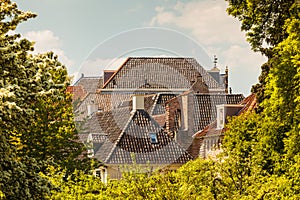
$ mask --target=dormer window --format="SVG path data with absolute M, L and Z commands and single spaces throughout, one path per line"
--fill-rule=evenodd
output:
M 229 115 L 230 117 L 236 115 L 243 107 L 243 105 L 235 104 L 223 104 L 221 105 L 216 105 L 217 109 L 217 129 L 223 129 L 226 122 L 228 121 L 226 119 Z
M 155 133 L 149 133 L 151 143 L 154 144 L 158 143 L 157 134 Z

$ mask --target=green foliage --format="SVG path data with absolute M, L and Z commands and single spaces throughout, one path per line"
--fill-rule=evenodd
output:
M 35 15 L 29 12 L 25 13 L 17 9 L 16 5 L 7 0 L 3 0 L 0 5 L 1 12 L 0 13 L 0 85 L 0 157 L 0 193 L 1 199 L 46 199 L 43 197 L 50 192 L 50 183 L 38 174 L 39 168 L 39 163 L 34 159 L 26 156 L 22 157 L 17 156 L 16 147 L 11 144 L 20 142 L 14 136 L 21 133 L 17 131 L 22 129 L 30 111 L 27 109 L 27 105 L 24 101 L 22 94 L 27 92 L 23 90 L 26 83 L 26 69 L 23 64 L 27 61 L 27 52 L 32 48 L 30 42 L 24 39 L 18 40 L 20 36 L 16 34 L 8 35 L 9 30 L 14 30 L 19 23 L 27 20 Z M 32 88 L 30 86 L 24 89 Z
M 14 31 L 19 23 L 23 22 L 30 18 L 35 17 L 35 14 L 18 10 L 16 4 L 8 0 L 2 0 L 0 4 L 0 99 L 0 147 L 1 151 L 0 162 L 0 197 L 6 199 L 45 199 L 50 192 L 51 186 L 48 180 L 40 176 L 39 172 L 43 171 L 50 161 L 70 171 L 76 168 L 85 168 L 90 163 L 78 158 L 84 149 L 82 144 L 78 143 L 75 127 L 73 120 L 71 100 L 70 94 L 66 94 L 66 88 L 69 83 L 66 68 L 58 62 L 57 58 L 51 53 L 40 55 L 32 55 L 28 53 L 33 50 L 33 43 L 10 31 Z
M 177 171 L 169 171 L 149 173 L 145 172 L 145 168 L 137 165 L 132 166 L 136 169 L 124 173 L 122 180 L 111 180 L 105 185 L 100 182 L 100 179 L 80 172 L 75 171 L 71 177 L 74 178 L 64 178 L 65 173 L 56 173 L 56 172 L 49 176 L 50 180 L 58 189 L 52 191 L 51 199 L 175 199 L 214 199 L 214 195 L 219 195 L 216 187 L 218 179 L 218 177 L 213 170 L 214 166 L 212 160 L 203 160 L 199 159 L 186 165 Z
M 82 144 L 78 142 L 79 140 L 76 134 L 76 129 L 73 120 L 72 100 L 70 94 L 66 93 L 66 89 L 69 84 L 66 68 L 62 65 L 52 53 L 50 53 L 43 55 L 38 55 L 30 58 L 27 62 L 29 68 L 33 68 L 36 70 L 30 80 L 31 84 L 35 85 L 34 90 L 31 94 L 29 109 L 33 111 L 30 118 L 26 121 L 26 129 L 22 128 L 23 132 L 19 136 L 15 136 L 20 140 L 19 149 L 19 156 L 27 155 L 33 157 L 39 161 L 43 161 L 51 159 L 62 168 L 66 167 L 68 170 L 72 171 L 76 169 L 83 169 L 89 166 L 88 160 L 78 160 L 84 148 Z
M 286 20 L 282 29 L 286 30 L 286 37 L 279 43 L 274 43 L 273 56 L 269 59 L 264 77 L 263 82 L 263 97 L 260 101 L 261 109 L 258 114 L 254 113 L 248 113 L 231 120 L 227 127 L 230 130 L 226 132 L 223 146 L 225 159 L 221 166 L 221 176 L 226 186 L 225 193 L 228 193 L 230 198 L 239 199 L 297 199 L 300 194 L 299 187 L 299 149 L 299 114 L 299 96 L 300 92 L 299 88 L 300 82 L 299 76 L 300 34 L 300 16 L 298 11 Z M 293 9 L 299 11 L 299 7 L 295 6 Z
M 94 175 L 87 174 L 82 171 L 76 170 L 71 174 L 68 173 L 64 170 L 57 170 L 50 166 L 49 173 L 46 177 L 51 181 L 54 187 L 51 192 L 53 194 L 48 198 L 55 200 L 61 200 L 84 199 L 91 200 L 102 199 L 106 199 L 102 192 L 106 189 L 106 186 L 102 183 L 100 179 L 93 176 Z
M 284 40 L 288 35 L 286 32 L 285 21 L 291 17 L 296 12 L 295 5 L 295 0 L 268 0 L 264 1 L 250 0 L 225 0 L 229 2 L 229 6 L 227 9 L 227 13 L 237 18 L 241 23 L 241 30 L 246 31 L 248 40 L 254 51 L 259 51 L 270 57 L 272 54 L 270 50 L 275 46 Z M 270 45 L 271 48 L 266 48 L 265 49 L 264 45 Z
M 51 183 L 46 179 L 41 177 L 38 172 L 40 167 L 38 162 L 33 159 L 26 156 L 21 159 L 18 159 L 15 153 L 15 149 L 8 143 L 4 135 L 1 132 L 0 137 L 0 195 L 0 199 L 9 199 L 16 200 L 21 198 L 24 199 L 46 199 L 45 196 L 50 193 Z

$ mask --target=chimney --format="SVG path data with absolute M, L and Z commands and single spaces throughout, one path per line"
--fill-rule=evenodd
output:
M 228 94 L 228 70 L 229 72 L 228 67 L 227 65 L 225 71 L 224 83 L 225 89 L 225 93 Z M 231 92 L 230 93 L 231 95 Z
M 181 126 L 177 132 L 175 134 L 175 139 L 184 149 L 188 149 L 191 145 L 192 144 L 193 136 L 195 132 L 194 127 L 194 94 L 191 92 L 188 93 L 181 96 L 180 97 L 181 103 L 180 101 L 181 107 L 181 116 L 179 120 L 181 120 Z
M 189 93 L 187 94 L 182 96 L 182 115 L 181 120 L 182 118 L 182 123 L 181 123 L 184 130 L 191 130 L 193 129 L 194 121 L 194 114 L 193 97 L 193 93 Z
M 192 85 L 192 90 L 196 93 L 209 93 L 209 90 L 207 85 L 204 81 L 203 83 L 202 75 L 199 73 L 196 78 L 196 82 Z
M 132 111 L 140 110 L 144 110 L 144 96 L 141 94 L 136 94 L 133 96 L 132 103 Z

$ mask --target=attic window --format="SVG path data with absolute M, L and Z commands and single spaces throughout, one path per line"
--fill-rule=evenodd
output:
M 155 133 L 149 133 L 151 143 L 153 144 L 158 143 L 157 134 Z

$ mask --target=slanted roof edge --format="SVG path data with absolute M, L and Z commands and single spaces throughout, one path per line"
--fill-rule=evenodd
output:
M 102 87 L 103 90 L 116 75 L 125 65 L 130 59 L 130 58 L 129 56 L 117 70 L 115 70 L 114 74 L 110 77 Z
M 74 111 L 79 108 L 88 97 L 89 96 L 93 94 L 98 94 L 96 93 L 87 93 L 80 103 L 78 105 L 75 109 L 74 107 Z
M 98 78 L 96 79 L 100 78 L 99 79 L 103 77 L 101 76 L 91 76 L 83 77 L 81 76 L 75 83 L 70 86 L 76 86 L 76 83 L 77 85 L 79 81 L 84 78 L 91 78 L 95 79 Z
M 152 116 L 153 112 L 154 112 L 155 106 L 156 105 L 160 95 L 160 93 L 158 93 L 155 98 L 155 100 L 153 104 L 149 114 Z

